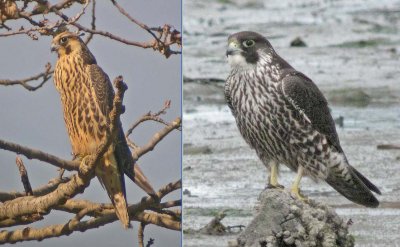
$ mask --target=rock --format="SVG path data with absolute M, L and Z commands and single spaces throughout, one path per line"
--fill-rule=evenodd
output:
M 381 145 L 377 145 L 377 149 L 380 150 L 393 150 L 400 149 L 400 145 L 390 144 L 379 144 Z
M 186 195 L 191 196 L 191 192 L 187 189 L 186 189 L 183 191 L 183 195 Z
M 220 212 L 205 226 L 199 230 L 200 233 L 210 235 L 223 235 L 225 234 L 227 230 L 225 226 L 221 223 L 221 220 L 227 215 L 223 212 Z
M 190 166 L 186 166 L 188 167 L 183 168 L 183 171 L 188 171 L 192 170 L 192 167 Z
M 365 92 L 364 89 L 358 88 L 345 88 L 341 89 L 337 89 L 330 91 L 327 93 L 327 97 L 329 102 L 332 103 L 339 105 L 348 105 L 357 106 L 361 107 L 366 106 L 371 103 L 372 99 L 370 95 Z
M 261 193 L 259 197 L 260 205 L 256 216 L 243 232 L 237 238 L 238 247 L 259 247 L 263 246 L 280 247 L 320 246 L 323 247 L 350 247 L 354 246 L 354 238 L 348 232 L 348 226 L 329 206 L 310 200 L 306 203 L 297 199 L 292 198 L 289 192 L 283 190 L 271 189 L 267 189 Z
M 186 155 L 190 155 L 207 154 L 211 154 L 212 152 L 211 148 L 208 146 L 191 146 L 185 147 L 184 145 L 184 154 Z
M 387 40 L 382 38 L 378 38 L 374 39 L 360 40 L 351 41 L 347 41 L 340 44 L 334 45 L 332 45 L 336 47 L 347 48 L 360 48 L 371 47 L 375 47 L 381 44 L 387 43 Z
M 185 195 L 189 197 L 199 197 L 195 195 L 192 195 L 191 191 L 190 191 L 187 189 L 186 188 L 183 192 L 183 195 Z
M 305 47 L 307 46 L 305 42 L 299 37 L 298 37 L 294 39 L 290 44 L 291 47 Z

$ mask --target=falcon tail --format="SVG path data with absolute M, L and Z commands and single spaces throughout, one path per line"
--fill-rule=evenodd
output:
M 375 208 L 379 206 L 379 202 L 376 198 L 371 191 L 381 194 L 378 188 L 364 176 L 354 168 L 352 166 L 348 165 L 346 160 L 344 158 L 343 162 L 336 167 L 332 167 L 326 180 L 328 184 L 332 186 L 338 192 L 348 199 L 353 202 L 364 206 L 369 207 Z
M 122 126 L 119 122 L 119 131 L 118 135 L 119 135 L 118 141 L 116 145 L 114 154 L 119 165 L 120 163 L 123 171 L 131 180 L 149 195 L 153 197 L 157 197 L 155 192 L 148 179 L 144 174 L 139 167 L 132 158 L 132 154 L 129 148 L 125 138 L 124 132 L 122 130 Z
M 126 199 L 125 194 L 125 186 L 123 173 L 120 170 L 113 154 L 110 149 L 104 156 L 99 163 L 96 168 L 96 174 L 100 182 L 106 190 L 111 201 L 114 206 L 117 216 L 125 228 L 130 228 L 130 220 L 128 212 Z
M 140 168 L 136 163 L 133 170 L 134 170 L 133 174 L 130 170 L 126 170 L 125 173 L 129 178 L 143 190 L 149 195 L 153 197 L 156 196 L 156 193 L 153 188 L 150 184 L 148 179 L 144 174 Z

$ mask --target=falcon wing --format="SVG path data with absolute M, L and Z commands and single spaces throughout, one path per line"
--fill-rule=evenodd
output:
M 90 64 L 89 67 L 89 73 L 90 77 L 91 85 L 94 89 L 96 100 L 100 108 L 102 113 L 109 119 L 109 114 L 112 108 L 114 93 L 110 80 L 107 74 L 96 64 Z
M 342 163 L 338 166 L 332 166 L 325 181 L 332 186 L 332 187 L 347 198 L 357 203 L 371 207 L 377 207 L 379 202 L 370 191 L 380 194 L 379 189 L 353 167 L 348 163 L 341 148 L 336 130 L 335 125 L 329 110 L 327 101 L 315 84 L 307 77 L 302 73 L 292 70 L 286 75 L 282 81 L 282 89 L 287 101 L 297 110 L 294 114 L 298 114 L 296 118 L 300 119 L 302 117 L 313 126 L 314 129 L 326 136 L 328 143 L 335 147 L 338 152 L 342 154 L 344 158 Z
M 115 140 L 115 150 L 114 154 L 117 161 L 120 174 L 125 174 L 134 182 L 146 192 L 150 195 L 154 195 L 156 194 L 154 190 L 146 177 L 137 165 L 135 165 L 132 156 L 131 152 L 126 141 L 121 122 L 119 120 L 118 127 L 119 128 L 118 133 L 117 140 Z M 107 74 L 96 64 L 92 64 L 89 69 L 90 71 L 91 84 L 94 89 L 96 100 L 103 114 L 107 116 L 107 119 L 109 119 L 109 114 L 112 108 L 114 93 L 110 80 Z M 124 182 L 124 176 L 121 176 L 121 182 Z
M 296 71 L 292 71 L 287 74 L 282 81 L 282 87 L 283 93 L 289 103 L 295 107 L 299 115 L 303 115 L 306 119 L 313 127 L 317 131 L 326 136 L 328 142 L 336 148 L 341 153 L 343 152 L 339 141 L 334 122 L 329 110 L 327 101 L 315 84 L 308 77 L 301 73 Z

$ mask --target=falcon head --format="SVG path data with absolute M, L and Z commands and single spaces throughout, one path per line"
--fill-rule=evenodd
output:
M 228 47 L 226 53 L 227 58 L 229 63 L 231 67 L 242 68 L 254 67 L 259 60 L 261 55 L 272 55 L 270 54 L 273 50 L 271 45 L 267 39 L 261 35 L 255 32 L 247 31 L 243 31 L 230 35 L 228 39 Z
M 52 41 L 51 48 L 51 52 L 56 51 L 60 57 L 62 56 L 71 54 L 72 52 L 81 51 L 82 49 L 82 45 L 83 43 L 78 34 L 73 33 L 71 32 L 65 31 L 55 36 Z

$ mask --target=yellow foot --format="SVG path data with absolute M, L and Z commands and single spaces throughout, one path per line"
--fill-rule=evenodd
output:
M 292 197 L 293 197 L 302 201 L 308 203 L 309 201 L 308 197 L 305 196 L 301 193 L 299 188 L 293 188 L 292 187 L 291 192 Z
M 89 155 L 83 157 L 79 157 L 80 164 L 79 169 L 80 173 L 84 175 L 88 174 L 91 169 L 89 165 L 91 161 L 91 156 Z
M 78 161 L 79 162 L 86 156 L 78 154 L 73 154 L 73 159 L 71 160 L 76 161 Z

